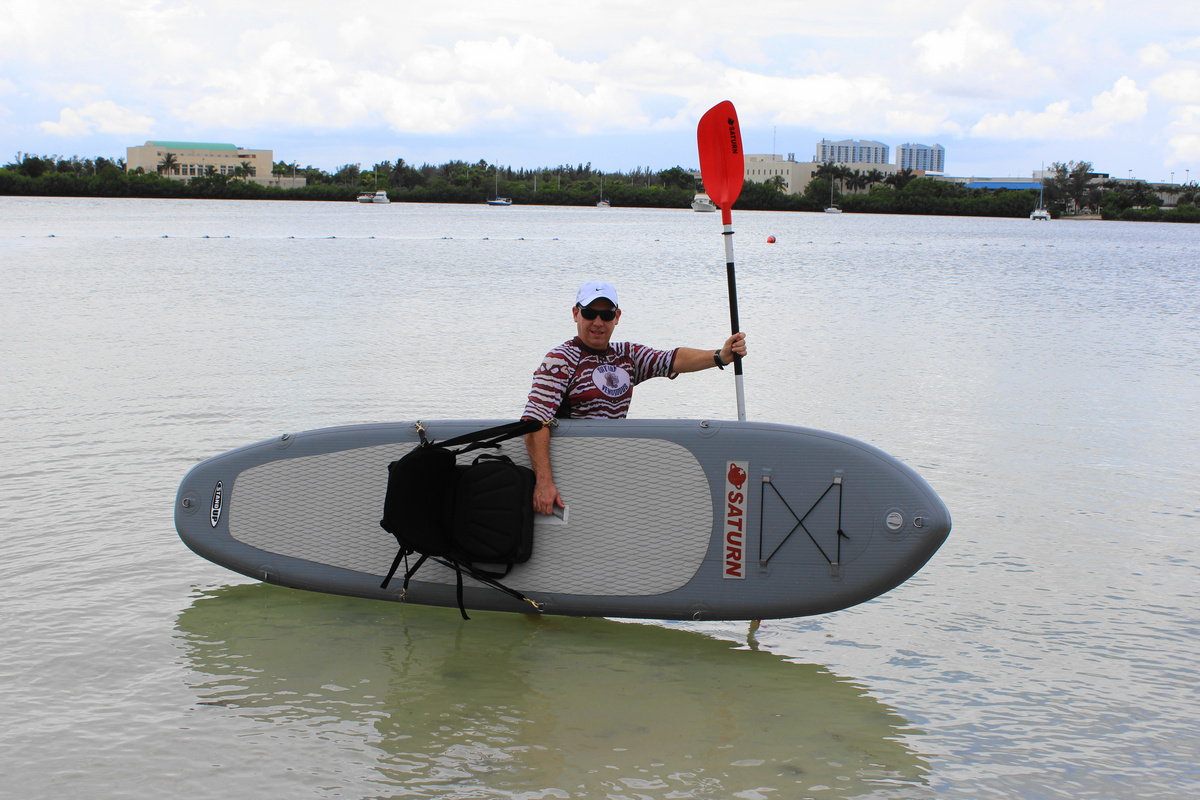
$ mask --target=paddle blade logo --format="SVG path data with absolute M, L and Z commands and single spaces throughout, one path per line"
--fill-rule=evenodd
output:
M 724 554 L 723 577 L 727 579 L 745 579 L 746 550 L 745 545 L 747 532 L 746 525 L 746 493 L 742 490 L 749 473 L 749 461 L 727 462 L 725 497 L 725 515 L 723 548 Z
M 213 529 L 217 526 L 221 516 L 222 511 L 223 489 L 222 482 L 218 481 L 215 487 L 211 504 L 210 517 L 210 522 Z

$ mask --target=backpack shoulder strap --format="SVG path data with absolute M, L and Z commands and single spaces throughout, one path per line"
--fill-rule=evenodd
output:
M 444 448 L 454 448 L 460 445 L 468 445 L 454 451 L 456 455 L 483 447 L 496 448 L 500 442 L 539 430 L 544 425 L 539 420 L 528 419 L 471 432 L 440 442 L 432 442 L 432 446 Z M 418 429 L 424 439 L 424 428 L 418 420 Z
M 573 364 L 568 358 L 571 368 L 571 375 L 564 388 L 562 397 L 555 413 L 555 419 L 569 419 L 571 408 L 570 394 L 579 377 L 583 360 L 583 354 L 582 350 L 575 349 Z

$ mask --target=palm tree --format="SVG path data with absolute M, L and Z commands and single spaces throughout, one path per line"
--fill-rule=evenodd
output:
M 158 173 L 161 175 L 165 174 L 169 175 L 171 171 L 178 167 L 179 164 L 178 159 L 174 154 L 168 151 L 165 154 L 158 167 Z
M 865 177 L 867 189 L 884 181 L 884 175 L 878 168 L 874 168 L 866 173 Z
M 899 172 L 888 175 L 884 180 L 884 183 L 892 186 L 898 190 L 902 190 L 914 177 L 912 168 L 905 168 Z
M 848 183 L 851 190 L 856 192 L 866 187 L 867 183 L 865 176 L 859 169 L 853 169 L 848 177 Z
M 843 164 L 837 166 L 837 177 L 840 183 L 841 192 L 845 192 L 847 186 L 847 182 L 851 177 L 854 171 L 848 166 Z
M 824 178 L 832 183 L 836 179 L 838 172 L 838 166 L 832 162 L 825 162 L 814 172 L 814 177 Z

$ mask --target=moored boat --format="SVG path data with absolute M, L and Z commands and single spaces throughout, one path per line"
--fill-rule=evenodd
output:
M 834 203 L 834 187 L 832 179 L 830 181 L 830 206 L 825 208 L 825 213 L 832 214 L 841 214 L 842 212 L 840 208 Z
M 1039 187 L 1039 194 L 1037 207 L 1030 215 L 1030 220 L 1041 220 L 1048 221 L 1052 219 L 1051 214 L 1045 206 L 1043 197 L 1044 189 L 1044 178 L 1042 183 Z M 1043 172 L 1044 170 L 1044 162 L 1043 164 Z
M 510 206 L 512 203 L 512 199 L 499 196 L 498 187 L 498 183 L 499 167 L 496 168 L 495 183 L 495 193 L 494 197 L 486 201 L 489 206 Z

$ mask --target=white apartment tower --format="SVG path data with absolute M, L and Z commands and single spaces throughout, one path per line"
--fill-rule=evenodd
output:
M 817 163 L 829 162 L 843 164 L 889 164 L 889 146 L 880 142 L 864 140 L 852 140 L 832 141 L 823 139 L 817 145 L 813 161 Z
M 896 165 L 898 169 L 905 169 L 922 170 L 926 172 L 944 173 L 944 165 L 945 151 L 943 147 L 937 144 L 930 146 L 922 144 L 907 143 L 900 145 L 897 149 Z

